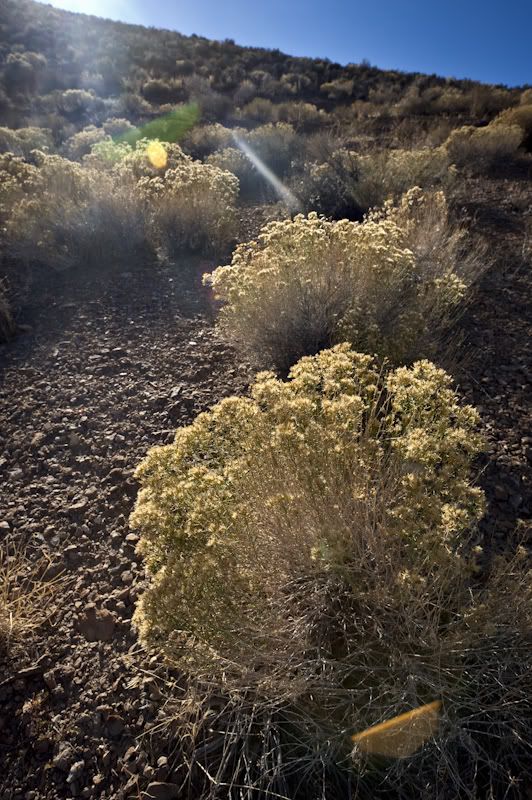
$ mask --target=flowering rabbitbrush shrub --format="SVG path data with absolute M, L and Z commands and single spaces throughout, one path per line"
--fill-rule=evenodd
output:
M 59 156 L 50 156 L 36 151 L 32 154 L 35 164 L 28 164 L 8 154 L 0 157 L 0 176 L 6 176 L 0 183 L 0 221 L 5 220 L 2 234 L 11 257 L 27 261 L 34 260 L 58 269 L 76 266 L 104 266 L 145 254 L 148 246 L 161 249 L 170 254 L 182 251 L 224 249 L 234 236 L 234 205 L 238 190 L 238 181 L 234 176 L 215 167 L 192 161 L 178 145 L 143 142 L 134 150 L 128 144 L 105 141 L 96 145 L 81 165 Z M 150 160 L 150 147 L 154 147 L 161 160 L 159 165 Z
M 473 126 L 466 126 L 453 130 L 444 145 L 452 161 L 458 166 L 472 171 L 485 169 L 497 164 L 502 160 L 511 158 L 515 156 L 525 136 L 524 132 L 518 124 L 491 124 L 480 129 Z
M 294 185 L 294 190 L 306 208 L 338 219 L 345 216 L 359 220 L 371 208 L 381 205 L 388 199 L 396 199 L 413 186 L 429 187 L 450 185 L 454 179 L 454 172 L 450 165 L 449 156 L 442 147 L 413 150 L 400 149 L 392 150 L 378 150 L 365 154 L 360 154 L 343 149 L 336 150 L 324 163 L 307 165 L 304 174 Z
M 520 660 L 526 652 L 525 630 L 530 621 L 531 593 L 520 561 L 495 569 L 485 587 L 474 591 L 473 566 L 464 546 L 483 509 L 482 493 L 471 485 L 471 460 L 480 447 L 475 410 L 459 404 L 446 373 L 426 361 L 383 375 L 371 357 L 355 353 L 345 344 L 298 362 L 284 383 L 269 373 L 259 375 L 249 398 L 228 398 L 178 432 L 172 445 L 152 449 L 136 473 L 142 487 L 131 522 L 141 532 L 140 549 L 153 576 L 134 617 L 142 637 L 188 674 L 193 689 L 181 707 L 181 721 L 195 708 L 208 730 L 226 731 L 223 743 L 233 742 L 235 760 L 220 755 L 220 773 L 209 760 L 210 773 L 225 781 L 243 776 L 226 774 L 244 751 L 258 767 L 245 778 L 290 797 L 353 796 L 317 792 L 316 786 L 351 771 L 349 734 L 423 703 L 443 698 L 446 710 L 439 741 L 412 760 L 394 763 L 384 771 L 387 789 L 400 774 L 402 790 L 431 785 L 431 797 L 442 797 L 441 788 L 453 783 L 459 762 L 464 786 L 471 781 L 489 743 L 494 775 L 510 752 L 522 754 L 530 707 L 530 672 Z M 210 710 L 204 682 L 232 699 L 229 719 Z M 362 786 L 372 768 L 358 763 Z M 290 791 L 290 776 L 294 776 L 299 792 Z
M 141 178 L 138 183 L 138 190 L 151 218 L 150 236 L 154 244 L 171 256 L 186 251 L 220 252 L 234 241 L 236 232 L 235 205 L 239 192 L 238 180 L 234 175 L 211 164 L 203 164 L 187 158 L 173 169 L 168 169 L 162 177 Z
M 314 213 L 268 224 L 255 241 L 239 245 L 234 253 L 231 265 L 220 267 L 206 279 L 223 302 L 219 322 L 222 330 L 263 364 L 284 370 L 301 357 L 340 341 L 350 341 L 359 351 L 379 353 L 401 364 L 431 353 L 449 324 L 453 310 L 464 296 L 471 275 L 461 273 L 455 259 L 459 241 L 444 251 L 443 242 L 451 236 L 444 197 L 439 194 L 437 203 L 418 190 L 416 196 L 408 196 L 393 215 L 390 205 L 385 213 L 357 223 L 347 221 L 329 222 Z M 440 226 L 431 228 L 431 235 L 438 232 L 437 248 L 433 238 L 424 242 L 415 232 L 427 227 L 421 207 L 431 212 L 431 219 Z
M 91 267 L 111 263 L 116 259 L 132 255 L 145 240 L 143 211 L 131 186 L 115 182 L 110 174 L 87 168 L 56 155 L 47 155 L 34 151 L 36 166 L 25 165 L 26 177 L 22 183 L 12 183 L 14 201 L 4 227 L 8 250 L 12 256 L 26 262 L 37 261 L 58 270 L 78 265 Z

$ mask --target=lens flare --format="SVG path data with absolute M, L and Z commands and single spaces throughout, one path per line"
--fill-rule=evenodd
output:
M 146 155 L 152 166 L 158 169 L 162 169 L 166 167 L 168 158 L 166 150 L 161 143 L 157 141 L 154 141 L 149 143 L 146 149 Z
M 237 135 L 233 133 L 233 139 L 238 147 L 247 157 L 252 163 L 260 174 L 268 181 L 278 195 L 288 206 L 291 210 L 296 211 L 301 210 L 301 204 L 297 197 L 286 187 L 272 171 L 257 155 L 249 146 L 248 144 Z
M 359 750 L 366 754 L 377 755 L 394 758 L 404 758 L 413 754 L 437 732 L 440 720 L 441 701 L 435 701 L 395 717 L 387 721 L 367 729 L 360 733 L 353 736 L 352 740 Z

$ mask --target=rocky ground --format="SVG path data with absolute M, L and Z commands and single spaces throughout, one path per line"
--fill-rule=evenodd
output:
M 18 658 L 0 662 L 0 797 L 10 800 L 54 800 L 58 798 L 177 798 L 182 777 L 178 748 L 156 729 L 165 701 L 164 671 L 158 660 L 141 653 L 130 620 L 143 580 L 143 567 L 135 553 L 136 535 L 126 523 L 138 488 L 131 474 L 150 446 L 170 442 L 175 430 L 223 396 L 245 390 L 251 372 L 214 333 L 209 300 L 198 282 L 202 265 L 118 273 L 104 281 L 86 285 L 41 285 L 35 308 L 27 308 L 20 320 L 32 327 L 0 351 L 2 370 L 0 389 L 1 488 L 0 537 L 22 544 L 31 559 L 48 558 L 47 577 L 62 574 L 65 579 L 54 601 L 56 614 Z M 492 548 L 526 534 L 532 510 L 531 348 L 532 314 L 530 299 L 532 245 L 525 237 L 527 221 L 532 218 L 531 183 L 519 178 L 467 183 L 460 201 L 480 233 L 489 233 L 492 266 L 483 279 L 475 302 L 461 325 L 468 339 L 468 357 L 458 379 L 462 392 L 479 408 L 490 446 L 479 478 L 488 495 L 489 510 L 481 532 Z

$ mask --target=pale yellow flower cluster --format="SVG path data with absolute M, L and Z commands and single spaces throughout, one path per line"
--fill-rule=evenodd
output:
M 384 378 L 374 359 L 343 344 L 297 363 L 285 383 L 267 372 L 258 375 L 249 398 L 228 398 L 197 418 L 192 425 L 177 431 L 174 444 L 152 449 L 136 472 L 142 488 L 130 523 L 141 530 L 141 550 L 154 577 L 139 606 L 135 621 L 146 639 L 179 627 L 230 657 L 235 634 L 245 628 L 244 609 L 264 614 L 283 584 L 324 571 L 339 574 L 355 594 L 361 590 L 359 569 L 369 553 L 401 552 L 400 561 L 387 567 L 396 571 L 398 581 L 404 581 L 405 571 L 425 578 L 454 561 L 460 538 L 475 524 L 483 509 L 482 493 L 470 484 L 470 463 L 482 443 L 475 431 L 478 420 L 473 408 L 459 405 L 447 374 L 427 361 L 393 371 Z
M 9 253 L 22 259 L 36 259 L 57 269 L 78 265 L 99 265 L 134 256 L 136 249 L 145 251 L 147 246 L 166 250 L 172 255 L 179 251 L 204 250 L 226 246 L 234 237 L 234 207 L 238 192 L 238 180 L 232 174 L 192 160 L 176 145 L 141 141 L 134 150 L 128 145 L 103 141 L 80 164 L 59 156 L 33 151 L 31 165 L 9 154 L 2 156 L 0 162 L 0 220 L 3 238 Z
M 301 356 L 340 341 L 350 341 L 356 349 L 385 356 L 398 363 L 405 363 L 413 358 L 429 354 L 430 339 L 445 321 L 445 313 L 463 298 L 468 284 L 457 272 L 456 240 L 451 253 L 446 201 L 442 193 L 426 194 L 417 188 L 408 193 L 396 208 L 390 203 L 383 212 L 372 214 L 361 224 L 344 220 L 331 222 L 314 213 L 271 223 L 264 228 L 257 240 L 239 245 L 234 252 L 231 264 L 219 268 L 206 278 L 223 304 L 219 325 L 227 335 L 260 359 L 286 369 Z

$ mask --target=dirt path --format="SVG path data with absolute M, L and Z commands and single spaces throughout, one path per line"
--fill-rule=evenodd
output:
M 151 445 L 170 442 L 175 429 L 225 395 L 243 391 L 251 375 L 213 331 L 196 276 L 173 270 L 115 275 L 106 287 L 79 288 L 66 297 L 42 294 L 31 332 L 4 349 L 0 395 L 2 504 L 0 510 L 1 533 L 25 544 L 32 555 L 49 554 L 53 571 L 66 571 L 71 583 L 61 595 L 56 622 L 19 667 L 29 667 L 41 658 L 32 674 L 9 673 L 0 688 L 0 796 L 8 800 L 52 800 L 65 797 L 138 798 L 147 787 L 157 798 L 176 797 L 180 760 L 166 749 L 165 737 L 144 738 L 164 701 L 156 677 L 161 664 L 141 661 L 130 619 L 144 578 L 135 552 L 136 537 L 126 525 L 137 490 L 131 473 Z M 532 433 L 531 416 L 532 356 L 531 259 L 523 249 L 524 211 L 532 201 L 521 182 L 472 183 L 465 189 L 463 201 L 479 230 L 491 233 L 494 264 L 464 325 L 471 347 L 469 366 L 459 382 L 468 399 L 479 407 L 490 445 L 481 481 L 488 495 L 489 510 L 482 530 L 491 546 L 496 546 L 527 526 L 532 512 Z
M 151 445 L 169 443 L 177 426 L 185 424 L 224 395 L 243 391 L 249 374 L 236 364 L 231 351 L 215 337 L 193 277 L 183 278 L 175 271 L 117 276 L 98 297 L 81 289 L 68 299 L 60 299 L 37 314 L 33 331 L 4 350 L 4 375 L 0 391 L 2 502 L 0 520 L 9 525 L 9 534 L 35 555 L 48 553 L 55 571 L 65 570 L 72 582 L 62 595 L 55 626 L 20 666 L 30 666 L 38 656 L 45 656 L 35 675 L 17 677 L 0 688 L 0 794 L 1 798 L 117 797 L 158 780 L 169 782 L 169 768 L 136 739 L 155 718 L 161 699 L 153 678 L 135 670 L 137 643 L 129 621 L 143 576 L 134 551 L 136 537 L 126 526 L 137 489 L 131 473 Z

